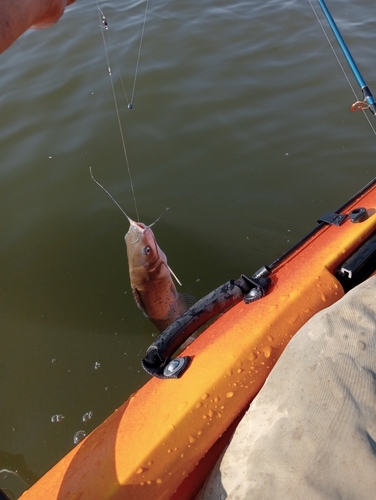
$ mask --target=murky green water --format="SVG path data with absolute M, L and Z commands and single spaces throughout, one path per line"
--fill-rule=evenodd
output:
M 128 111 L 118 75 L 120 71 L 128 97 L 132 91 L 145 3 L 110 0 L 100 4 L 110 27 L 107 46 L 124 129 L 125 141 L 141 220 L 149 224 L 167 207 L 171 207 L 154 228 L 157 238 L 186 292 L 199 297 L 241 272 L 250 273 L 271 262 L 314 227 L 316 219 L 328 210 L 335 210 L 374 176 L 375 138 L 362 113 L 354 114 L 348 110 L 354 98 L 307 1 L 238 1 L 150 2 L 132 110 Z M 115 111 L 96 4 L 88 0 L 78 0 L 55 27 L 41 32 L 28 32 L 0 58 L 0 256 L 1 347 L 0 352 L 0 485 L 17 495 L 72 448 L 74 434 L 81 429 L 88 433 L 148 379 L 139 363 L 156 330 L 136 308 L 130 291 L 123 237 L 129 225 L 118 209 L 90 178 L 89 167 L 132 218 L 136 216 Z M 353 5 L 333 0 L 328 3 L 369 85 L 376 93 L 374 3 L 366 0 Z M 52 415 L 65 415 L 61 423 L 50 422 Z M 82 423 L 83 414 L 92 410 L 93 419 Z M 18 469 L 21 478 L 5 471 Z

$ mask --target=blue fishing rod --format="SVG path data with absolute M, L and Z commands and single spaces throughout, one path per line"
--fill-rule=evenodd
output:
M 368 108 L 375 117 L 376 115 L 376 102 L 360 71 L 355 62 L 339 30 L 333 18 L 326 5 L 324 0 L 317 0 L 334 34 L 351 69 L 359 85 L 362 92 L 364 101 L 355 103 L 351 108 L 354 111 Z

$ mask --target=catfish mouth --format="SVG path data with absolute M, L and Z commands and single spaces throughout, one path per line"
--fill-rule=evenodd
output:
M 127 235 L 131 236 L 132 235 L 135 239 L 132 241 L 130 241 L 131 244 L 135 244 L 140 241 L 140 240 L 142 236 L 146 231 L 150 227 L 141 222 L 136 222 L 131 219 L 128 216 L 128 218 L 130 225 L 129 229 L 125 236 L 125 240 L 127 239 Z
M 128 220 L 130 224 L 130 228 L 129 228 L 128 232 L 133 228 L 134 230 L 139 231 L 139 227 L 143 232 L 150 226 L 146 226 L 144 223 L 140 222 L 137 222 L 133 220 L 129 217 L 127 215 Z
M 134 239 L 129 241 L 130 244 L 133 245 L 137 244 L 142 238 L 145 234 L 147 230 L 150 230 L 151 236 L 154 243 L 155 254 L 158 260 L 159 258 L 159 248 L 156 239 L 152 230 L 151 231 L 151 227 L 141 222 L 136 222 L 128 217 L 130 224 L 129 229 L 124 238 L 127 245 L 127 235 L 130 239 L 132 235 Z M 150 249 L 149 244 L 148 246 L 145 241 L 145 248 Z

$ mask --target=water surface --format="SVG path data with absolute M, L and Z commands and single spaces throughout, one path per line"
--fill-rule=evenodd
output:
M 355 100 L 308 2 L 282 1 L 257 2 L 208 0 L 188 2 L 150 1 L 132 110 L 127 109 L 119 74 L 129 98 L 132 91 L 145 3 L 109 0 L 100 4 L 110 26 L 107 45 L 141 221 L 151 224 L 167 206 L 169 210 L 155 226 L 155 233 L 185 291 L 200 297 L 226 281 L 270 263 L 315 226 L 317 218 L 327 211 L 336 209 L 374 176 L 375 137 L 362 113 L 353 114 L 348 109 Z M 57 25 L 48 30 L 28 32 L 1 56 L 0 131 L 0 273 L 1 340 L 0 361 L 0 470 L 17 465 L 21 477 L 0 471 L 0 486 L 12 490 L 14 498 L 74 446 L 73 437 L 79 429 L 88 433 L 149 378 L 140 369 L 140 360 L 157 332 L 135 306 L 129 286 L 124 238 L 128 225 L 122 213 L 90 178 L 89 167 L 133 219 L 136 215 L 116 116 L 96 3 L 88 0 L 77 0 Z M 376 89 L 374 6 L 369 0 L 354 5 L 332 0 L 329 6 L 371 89 Z M 92 410 L 93 418 L 83 423 L 82 416 Z M 62 422 L 50 422 L 53 415 L 64 415 Z

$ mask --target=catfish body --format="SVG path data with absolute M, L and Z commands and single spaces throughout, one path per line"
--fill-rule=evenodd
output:
M 153 232 L 150 227 L 140 222 L 136 222 L 128 218 L 131 226 L 125 236 L 129 268 L 130 281 L 133 294 L 137 305 L 161 332 L 165 329 L 190 307 L 195 301 L 193 297 L 179 294 L 172 279 L 171 271 L 168 265 L 166 256 L 157 243 Z

